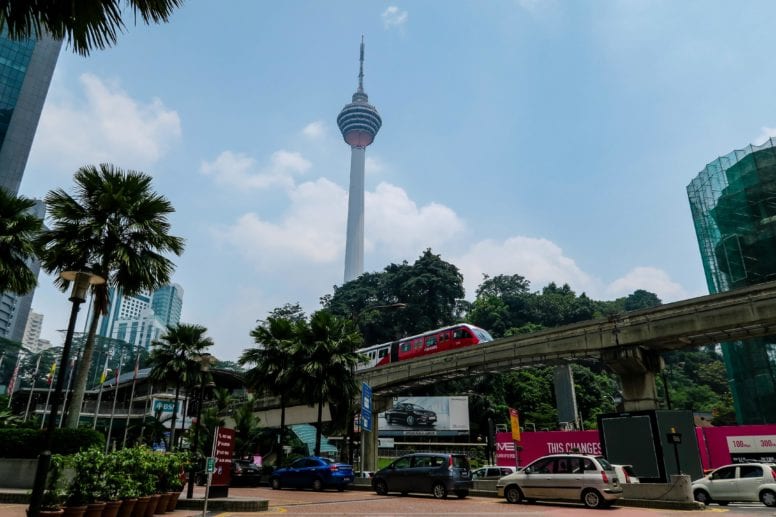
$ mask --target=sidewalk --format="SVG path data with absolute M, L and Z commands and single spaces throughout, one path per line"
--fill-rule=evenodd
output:
M 0 504 L 0 517 L 26 517 L 26 509 L 28 508 L 28 504 Z M 172 512 L 167 512 L 163 514 L 164 516 L 183 517 L 200 517 L 202 513 L 201 511 L 191 510 L 179 510 L 177 509 Z

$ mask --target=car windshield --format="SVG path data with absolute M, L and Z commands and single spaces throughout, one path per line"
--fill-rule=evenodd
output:
M 482 342 L 493 341 L 493 339 L 491 335 L 486 331 L 482 329 L 478 328 L 473 328 L 474 332 L 477 336 Z
M 603 470 L 605 470 L 609 471 L 613 470 L 613 466 L 609 463 L 607 459 L 601 456 L 595 458 L 600 464 Z

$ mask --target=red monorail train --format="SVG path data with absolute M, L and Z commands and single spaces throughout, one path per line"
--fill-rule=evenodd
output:
M 375 345 L 357 350 L 369 359 L 358 366 L 358 370 L 370 368 L 407 360 L 439 352 L 475 345 L 494 340 L 488 332 L 478 327 L 467 324 L 457 324 L 401 339 L 396 341 Z

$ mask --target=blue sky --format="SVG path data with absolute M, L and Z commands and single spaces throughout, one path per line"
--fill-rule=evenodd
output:
M 155 189 L 174 202 L 173 232 L 188 241 L 173 278 L 185 291 L 182 321 L 207 326 L 220 359 L 235 359 L 251 341 L 247 333 L 274 307 L 299 301 L 309 312 L 318 308 L 318 299 L 342 283 L 350 151 L 337 130 L 335 117 L 357 88 L 359 37 L 366 39 L 365 90 L 383 118 L 383 128 L 367 151 L 365 270 L 378 272 L 391 262 L 414 261 L 427 247 L 461 268 L 470 300 L 483 274 L 522 274 L 536 291 L 554 280 L 597 299 L 613 299 L 641 288 L 657 293 L 665 303 L 707 293 L 685 188 L 704 166 L 718 156 L 776 134 L 776 71 L 770 59 L 776 43 L 776 2 L 689 1 L 429 0 L 423 2 L 303 1 L 188 1 L 165 26 L 129 26 L 116 47 L 83 58 L 62 50 L 21 188 L 23 195 L 41 197 L 52 188 L 72 189 L 72 173 L 83 165 L 104 162 L 152 174 Z M 70 309 L 66 297 L 43 274 L 32 307 L 45 315 L 43 336 L 60 345 Z

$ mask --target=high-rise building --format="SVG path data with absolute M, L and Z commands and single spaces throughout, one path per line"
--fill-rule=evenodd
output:
M 761 145 L 736 150 L 709 163 L 687 187 L 688 196 L 707 283 L 710 293 L 717 293 L 776 279 L 776 140 L 772 139 Z M 739 424 L 776 423 L 776 335 L 726 343 L 721 346 Z
M 22 341 L 22 345 L 28 350 L 34 353 L 38 352 L 40 337 L 44 315 L 31 311 L 30 311 L 26 324 Z
M 345 141 L 351 148 L 351 158 L 346 245 L 344 281 L 348 282 L 360 276 L 364 270 L 364 190 L 365 150 L 373 141 L 382 124 L 382 120 L 375 107 L 368 103 L 368 97 L 363 88 L 364 41 L 362 36 L 360 51 L 360 65 L 357 90 L 352 96 L 352 102 L 346 105 L 337 117 L 337 123 Z
M 170 284 L 157 289 L 153 294 L 151 300 L 151 307 L 156 317 L 164 326 L 177 325 L 180 321 L 182 309 L 183 295 L 183 288 L 177 284 Z
M 140 293 L 130 296 L 123 293 L 121 289 L 109 288 L 109 306 L 108 313 L 102 316 L 98 325 L 97 335 L 120 340 L 148 349 L 153 341 L 159 339 L 166 330 L 167 326 L 179 324 L 182 308 L 183 288 L 176 284 L 169 284 L 159 288 L 152 293 Z
M 46 37 L 36 40 L 12 41 L 6 37 L 6 31 L 0 34 L 0 187 L 14 194 L 18 192 L 37 126 L 61 46 L 61 41 Z M 18 341 L 22 341 L 33 293 L 22 296 L 10 293 L 0 293 L 0 337 Z M 43 214 L 42 205 L 35 208 L 36 213 Z M 33 270 L 36 275 L 40 266 L 33 264 Z

